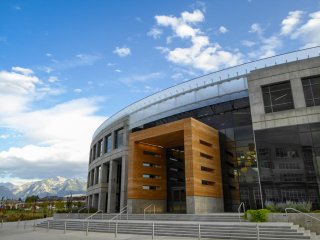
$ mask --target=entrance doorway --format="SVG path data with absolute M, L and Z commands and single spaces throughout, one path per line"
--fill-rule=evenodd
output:
M 181 147 L 169 148 L 166 150 L 167 166 L 167 211 L 171 213 L 186 213 L 186 203 L 185 180 L 185 169 L 184 150 L 184 146 L 179 146 Z

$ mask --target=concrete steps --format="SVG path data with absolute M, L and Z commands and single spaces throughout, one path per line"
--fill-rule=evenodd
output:
M 88 232 L 104 232 L 113 233 L 117 230 L 117 234 L 123 234 L 152 235 L 153 224 L 154 222 L 154 232 L 155 236 L 188 237 L 198 238 L 200 224 L 201 238 L 244 240 L 257 239 L 257 226 L 253 223 L 244 222 L 240 223 L 224 222 L 207 222 L 173 221 L 164 222 L 160 220 L 155 222 L 149 221 L 130 220 L 128 221 L 122 220 L 115 222 L 110 222 L 106 220 L 92 220 L 88 222 L 85 220 L 75 220 L 69 219 L 67 220 L 50 220 L 44 221 L 38 224 L 36 227 L 47 228 L 49 222 L 49 228 L 64 230 L 66 225 L 67 231 L 86 231 L 88 226 Z M 296 226 L 291 223 L 261 223 L 259 226 L 259 232 L 260 240 L 295 240 L 311 239 L 311 237 L 307 235 Z

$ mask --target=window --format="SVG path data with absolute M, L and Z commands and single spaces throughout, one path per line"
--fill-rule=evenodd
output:
M 264 86 L 262 88 L 263 99 L 264 103 L 265 113 L 268 113 L 281 111 L 291 109 L 295 108 L 294 107 L 291 88 L 290 81 L 286 81 L 281 83 Z
M 214 184 L 214 182 L 205 180 L 202 180 L 202 185 L 208 185 L 213 186 Z
M 161 188 L 158 186 L 151 186 L 143 185 L 142 188 L 144 190 L 158 190 Z
M 105 139 L 105 150 L 104 148 L 105 153 L 109 153 L 111 152 L 112 140 L 111 134 L 110 134 L 106 136 Z
M 93 153 L 92 151 L 93 157 L 92 155 L 92 160 L 95 160 L 96 158 L 96 145 L 94 145 L 93 148 Z
M 201 166 L 201 171 L 209 172 L 213 172 L 214 170 L 212 168 L 204 167 L 206 166 Z
M 98 146 L 97 153 L 97 157 L 101 157 L 103 153 L 103 140 L 102 139 L 98 141 L 97 148 Z
M 306 104 L 307 107 L 320 105 L 320 76 L 312 76 L 314 77 L 305 78 L 301 80 L 302 82 L 303 88 Z
M 148 178 L 157 179 L 161 179 L 161 176 L 160 175 L 146 174 L 141 175 L 144 177 L 142 178 Z
M 212 144 L 203 140 L 199 139 L 201 140 L 199 140 L 200 144 L 210 147 L 212 147 Z
M 161 168 L 161 165 L 156 164 L 147 162 L 143 162 L 143 166 L 146 167 Z
M 143 151 L 143 154 L 146 155 L 153 156 L 151 157 L 161 158 L 161 154 L 149 151 Z
M 122 147 L 123 145 L 124 130 L 122 129 L 120 129 L 116 131 L 115 134 L 115 144 L 114 148 L 116 149 Z
M 200 156 L 207 159 L 212 160 L 213 158 L 213 156 L 200 152 Z

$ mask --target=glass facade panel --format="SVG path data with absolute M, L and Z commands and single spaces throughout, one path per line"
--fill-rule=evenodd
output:
M 260 173 L 263 197 L 264 201 L 284 202 L 287 201 L 311 201 L 314 208 L 319 208 L 320 195 L 319 194 L 319 184 L 320 180 L 319 169 L 319 157 L 317 157 L 317 148 L 320 138 L 310 138 L 318 132 L 312 132 L 311 128 L 315 128 L 314 124 L 305 125 L 293 126 L 270 129 L 255 131 L 256 144 L 257 148 Z
M 290 81 L 285 81 L 287 82 L 280 83 L 264 86 L 262 87 L 263 99 L 266 113 L 281 111 L 291 109 L 295 108 L 294 107 L 291 88 Z
M 115 143 L 114 148 L 116 149 L 122 147 L 123 145 L 124 130 L 122 129 L 118 129 L 120 130 L 115 131 Z
M 320 105 L 320 76 L 314 76 L 306 78 L 305 78 L 301 80 L 302 82 L 306 104 L 307 107 Z
M 112 138 L 111 134 L 110 134 L 106 136 L 104 141 L 105 143 L 105 147 L 104 151 L 105 153 L 109 153 L 111 152 L 112 142 Z

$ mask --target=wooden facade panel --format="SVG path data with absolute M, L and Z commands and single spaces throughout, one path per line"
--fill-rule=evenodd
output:
M 166 175 L 166 165 L 165 148 L 168 147 L 184 146 L 185 162 L 185 170 L 186 196 L 203 196 L 219 198 L 222 197 L 221 168 L 220 158 L 219 137 L 218 131 L 192 118 L 185 119 L 151 128 L 129 134 L 129 162 L 128 185 L 128 198 L 151 199 L 167 199 L 166 186 L 167 182 Z M 157 158 L 143 154 L 143 151 L 152 151 L 161 154 L 161 158 Z M 143 167 L 143 162 L 148 162 L 158 164 L 162 168 L 151 168 Z M 144 174 L 157 174 L 162 177 L 159 179 L 146 179 L 141 176 Z M 159 190 L 143 190 L 142 186 L 148 184 L 155 186 L 159 186 Z M 201 166 L 214 170 L 210 172 L 201 170 Z M 162 148 L 145 144 L 151 144 L 164 147 Z M 208 185 L 204 186 L 203 179 Z M 206 157 L 202 157 L 200 153 Z M 206 144 L 201 143 L 200 140 Z

